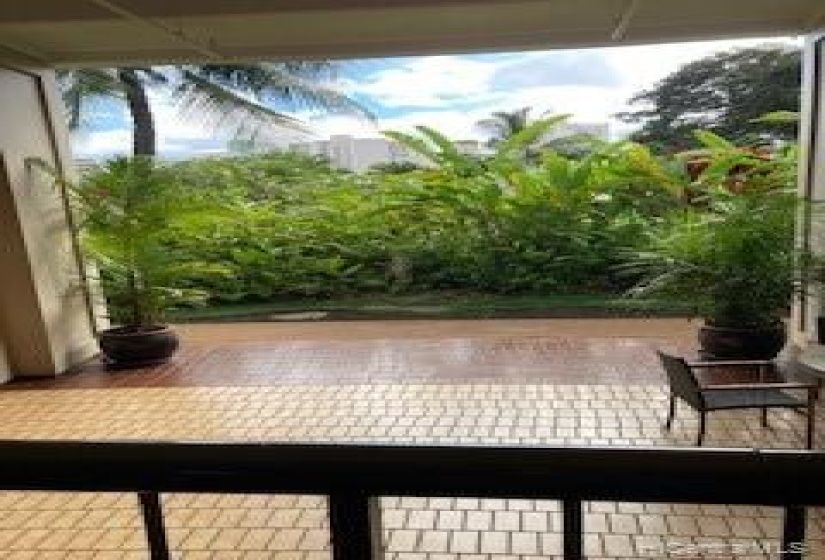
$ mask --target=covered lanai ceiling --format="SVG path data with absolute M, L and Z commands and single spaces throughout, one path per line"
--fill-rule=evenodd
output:
M 825 0 L 8 0 L 0 1 L 0 59 L 60 66 L 161 63 L 186 61 L 360 57 L 379 55 L 439 53 L 493 49 L 518 49 L 593 46 L 804 33 L 825 25 Z

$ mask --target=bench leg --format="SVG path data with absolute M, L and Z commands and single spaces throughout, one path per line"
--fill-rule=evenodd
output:
M 669 410 L 665 425 L 665 429 L 669 431 L 671 429 L 672 425 L 675 415 L 677 403 L 676 402 L 676 398 L 672 393 L 669 398 Z
M 816 401 L 812 394 L 808 399 L 807 414 L 807 422 L 806 449 L 813 449 L 813 443 L 815 427 L 815 415 Z
M 699 427 L 696 443 L 697 446 L 702 446 L 706 430 L 706 413 L 703 411 L 700 412 Z

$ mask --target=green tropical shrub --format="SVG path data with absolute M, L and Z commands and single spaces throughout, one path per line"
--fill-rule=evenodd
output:
M 618 289 L 627 284 L 612 271 L 622 250 L 635 244 L 646 224 L 677 203 L 678 185 L 686 183 L 686 176 L 664 166 L 644 147 L 633 144 L 604 145 L 582 158 L 567 158 L 551 150 L 542 152 L 534 163 L 525 159 L 525 149 L 567 117 L 559 116 L 537 121 L 497 144 L 494 153 L 485 160 L 462 154 L 454 144 L 432 129 L 419 126 L 417 135 L 390 133 L 391 137 L 430 160 L 438 167 L 427 173 L 422 173 L 407 192 L 404 204 L 425 207 L 444 234 L 437 246 L 437 260 L 426 276 L 435 281 L 432 287 L 471 289 L 500 292 L 563 292 Z

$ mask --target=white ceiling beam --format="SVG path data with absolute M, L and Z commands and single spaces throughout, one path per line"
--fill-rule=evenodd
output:
M 639 9 L 642 2 L 642 0 L 628 0 L 624 9 L 618 17 L 610 35 L 612 41 L 617 42 L 623 40 L 625 37 L 629 28 L 633 18 Z
M 148 26 L 160 31 L 166 35 L 185 45 L 194 52 L 213 60 L 220 60 L 223 58 L 216 50 L 211 41 L 208 43 L 192 37 L 188 35 L 180 29 L 169 26 L 162 22 L 157 20 L 144 17 L 118 5 L 110 0 L 88 0 L 89 2 L 102 8 L 122 18 L 144 26 Z

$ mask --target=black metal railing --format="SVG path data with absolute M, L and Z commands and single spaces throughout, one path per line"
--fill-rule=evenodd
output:
M 825 452 L 721 449 L 428 446 L 219 443 L 64 442 L 0 441 L 0 490 L 131 492 L 138 494 L 152 560 L 169 559 L 160 494 L 173 492 L 322 494 L 328 496 L 333 560 L 373 560 L 382 554 L 379 496 L 449 496 L 545 499 L 559 500 L 562 505 L 564 559 L 583 559 L 583 501 L 668 502 L 778 506 L 785 510 L 781 558 L 802 559 L 807 506 L 825 506 Z

